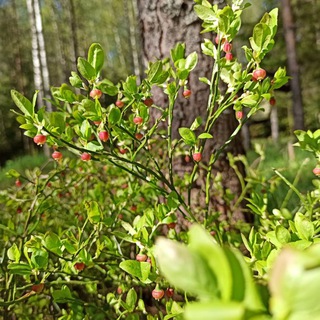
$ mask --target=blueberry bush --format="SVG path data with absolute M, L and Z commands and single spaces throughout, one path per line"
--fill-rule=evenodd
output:
M 198 55 L 194 52 L 186 56 L 185 44 L 179 42 L 172 50 L 169 58 L 149 63 L 145 79 L 139 84 L 133 74 L 117 84 L 100 76 L 105 55 L 100 43 L 90 45 L 87 57 L 78 57 L 77 71 L 71 73 L 69 84 L 53 87 L 51 103 L 55 110 L 49 113 L 43 108 L 36 110 L 37 91 L 31 100 L 14 90 L 10 93 L 18 109 L 14 110 L 21 129 L 37 144 L 52 147 L 52 159 L 41 168 L 19 172 L 11 169 L 7 174 L 16 180 L 14 187 L 0 192 L 2 219 L 0 226 L 1 240 L 1 286 L 0 303 L 5 319 L 230 319 L 285 319 L 320 318 L 316 289 L 320 273 L 319 224 L 318 220 L 320 183 L 316 178 L 311 192 L 304 194 L 279 171 L 275 170 L 275 180 L 266 180 L 249 166 L 245 157 L 229 155 L 230 164 L 236 170 L 243 189 L 238 201 L 247 200 L 247 209 L 255 218 L 251 225 L 244 222 L 232 227 L 210 208 L 210 199 L 217 190 L 228 200 L 230 193 L 222 188 L 218 174 L 213 175 L 212 169 L 220 155 L 239 132 L 244 123 L 260 109 L 262 100 L 273 100 L 273 92 L 288 81 L 285 69 L 280 67 L 271 78 L 262 67 L 264 57 L 272 49 L 277 28 L 277 8 L 266 14 L 254 28 L 249 47 L 243 46 L 246 63 L 242 63 L 232 54 L 232 42 L 241 27 L 242 0 L 221 9 L 205 0 L 197 0 L 194 9 L 208 35 L 201 46 L 202 53 L 214 59 L 211 79 L 200 78 L 210 89 L 206 115 L 199 115 L 190 127 L 179 128 L 180 140 L 172 140 L 175 102 L 180 91 L 186 99 L 193 93 L 188 87 L 188 78 L 197 63 Z M 223 146 L 212 153 L 207 164 L 201 158 L 207 139 L 212 139 L 217 118 L 228 108 L 238 120 L 238 126 Z M 293 212 L 286 209 L 287 198 L 280 208 L 270 206 L 269 200 L 279 180 L 284 181 L 299 198 L 301 204 Z M 320 130 L 313 132 L 296 131 L 299 146 L 313 153 L 319 163 L 314 170 L 315 178 L 319 177 L 320 159 Z M 200 212 L 192 202 L 191 189 L 199 175 L 199 170 L 205 173 L 204 197 L 206 210 Z M 174 159 L 186 155 L 193 165 L 192 171 L 181 177 L 174 170 Z M 168 97 L 168 105 L 159 107 L 151 89 L 157 85 Z M 246 176 L 242 176 L 236 167 L 240 161 L 246 168 Z M 159 116 L 152 122 L 150 115 L 153 108 Z M 226 91 L 220 91 L 220 82 L 225 83 Z

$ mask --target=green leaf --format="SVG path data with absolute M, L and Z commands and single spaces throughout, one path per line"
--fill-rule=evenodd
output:
M 171 51 L 171 57 L 174 63 L 179 60 L 184 58 L 185 54 L 185 44 L 183 43 L 177 43 L 175 47 Z
M 290 233 L 287 229 L 280 225 L 278 225 L 275 230 L 275 234 L 277 239 L 281 244 L 285 244 L 291 241 L 291 237 Z
M 14 169 L 10 169 L 10 170 L 6 172 L 6 176 L 9 177 L 18 178 L 20 177 L 20 173 Z
M 185 67 L 189 72 L 193 70 L 197 64 L 198 60 L 198 56 L 196 52 L 193 52 L 187 56 L 185 64 Z
M 104 52 L 101 45 L 98 43 L 93 43 L 90 47 L 88 53 L 88 61 L 93 67 L 96 71 L 96 75 L 98 76 L 103 66 L 104 62 Z
M 58 235 L 50 231 L 50 232 L 47 233 L 44 239 L 44 244 L 47 249 L 56 254 L 60 256 L 62 255 L 62 249 L 61 251 L 62 245 L 62 243 Z
M 313 237 L 315 232 L 313 223 L 306 217 L 302 214 L 298 212 L 294 218 L 295 226 L 296 229 L 301 240 L 312 240 Z
M 96 79 L 97 75 L 95 68 L 86 60 L 83 58 L 80 57 L 78 58 L 77 67 L 80 73 L 83 77 L 89 81 L 92 81 Z
M 134 311 L 137 300 L 137 294 L 134 288 L 131 288 L 128 292 L 126 298 L 126 303 L 128 307 L 128 311 L 131 312 L 133 312 Z
M 155 250 L 154 250 L 156 259 L 161 273 L 171 284 L 181 290 L 185 291 L 202 299 L 212 299 L 218 295 L 217 281 L 216 277 L 203 258 L 196 252 L 192 251 L 184 244 L 161 237 L 156 240 Z
M 70 289 L 65 285 L 63 285 L 61 289 L 62 290 L 55 290 L 52 292 L 52 296 L 55 302 L 58 303 L 67 303 L 74 299 L 73 298 Z
M 48 264 L 48 252 L 41 249 L 37 249 L 33 251 L 31 257 L 31 261 L 36 269 L 46 269 Z
M 198 116 L 193 122 L 190 128 L 190 130 L 194 131 L 195 130 L 200 127 L 203 121 L 202 117 Z
M 195 145 L 196 141 L 196 137 L 194 132 L 188 128 L 184 127 L 180 127 L 182 128 L 179 128 L 179 133 L 183 140 L 185 144 L 190 145 Z
M 90 141 L 92 132 L 91 126 L 88 120 L 84 120 L 81 125 L 80 130 L 81 135 L 82 137 L 83 138 L 88 141 L 89 139 Z
M 72 86 L 77 88 L 81 88 L 82 86 L 82 81 L 80 77 L 76 72 L 72 71 L 71 74 L 70 78 L 69 76 L 69 81 Z
M 84 204 L 87 211 L 88 218 L 91 223 L 94 224 L 98 223 L 101 221 L 102 213 L 98 203 L 96 201 L 92 201 L 90 202 L 86 201 Z
M 21 254 L 16 244 L 15 243 L 8 249 L 7 254 L 8 258 L 11 260 L 15 261 L 17 263 L 19 262 L 21 255 Z
M 29 275 L 32 273 L 32 269 L 31 268 L 28 264 L 22 263 L 11 263 L 9 264 L 8 265 L 8 269 L 10 274 L 25 275 Z
M 110 80 L 106 79 L 104 79 L 99 83 L 98 88 L 104 93 L 110 96 L 114 96 L 118 94 L 119 90 Z
M 149 262 L 141 262 L 134 260 L 125 260 L 120 263 L 119 267 L 123 270 L 131 275 L 140 279 L 141 281 L 146 282 L 149 276 L 150 272 L 151 266 Z
M 136 76 L 129 76 L 123 84 L 124 91 L 126 91 L 131 94 L 134 94 L 138 92 L 138 89 L 136 81 Z
M 212 21 L 216 20 L 216 15 L 214 11 L 212 9 L 202 5 L 195 5 L 194 8 L 194 10 L 198 16 L 201 20 L 207 20 Z
M 200 139 L 209 139 L 214 137 L 209 133 L 202 133 L 197 137 Z
M 111 109 L 108 116 L 108 121 L 110 125 L 114 125 L 118 123 L 120 121 L 121 117 L 121 110 L 120 112 L 119 108 L 111 108 Z
M 11 95 L 12 99 L 16 105 L 21 111 L 25 116 L 29 116 L 33 117 L 34 115 L 34 108 L 30 100 L 29 100 L 17 91 L 15 90 L 11 90 Z
M 231 320 L 240 320 L 245 319 L 245 309 L 243 304 L 234 302 L 211 301 L 209 302 L 205 302 L 191 303 L 186 306 L 184 314 L 184 319 L 187 320 L 203 319 L 210 320 L 208 319 Z

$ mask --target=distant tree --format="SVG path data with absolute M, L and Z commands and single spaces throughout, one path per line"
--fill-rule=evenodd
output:
M 193 1 L 142 0 L 138 0 L 142 34 L 142 53 L 145 65 L 150 61 L 170 56 L 170 51 L 177 42 L 185 42 L 187 54 L 195 51 L 199 53 L 201 52 L 200 44 L 204 36 L 200 35 L 201 27 L 201 23 L 193 11 Z M 200 53 L 198 64 L 188 80 L 188 87 L 192 92 L 191 97 L 187 100 L 180 96 L 176 104 L 174 113 L 173 133 L 175 138 L 180 138 L 178 131 L 178 127 L 189 127 L 195 118 L 200 115 L 205 116 L 206 112 L 207 101 L 209 93 L 208 86 L 199 81 L 199 77 L 209 77 L 212 66 L 212 60 Z M 214 171 L 219 171 L 222 175 L 222 182 L 225 189 L 230 189 L 232 194 L 236 195 L 240 193 L 240 184 L 237 176 L 235 172 L 230 166 L 227 156 L 227 151 L 235 155 L 243 154 L 244 152 L 239 136 L 229 146 L 221 156 Z M 232 110 L 227 110 L 217 122 L 213 133 L 214 139 L 207 143 L 203 158 L 208 159 L 213 150 L 222 145 L 228 138 L 236 127 L 236 120 Z M 182 174 L 188 171 L 188 165 L 184 160 L 183 156 L 175 165 L 176 171 Z M 161 106 L 165 106 L 167 102 L 166 96 L 162 95 L 158 91 L 154 91 L 154 97 L 155 103 Z M 227 204 L 218 196 L 214 201 L 216 210 L 219 210 L 223 214 L 225 213 Z M 200 184 L 194 191 L 194 201 L 202 202 L 204 200 L 199 197 L 199 192 L 197 188 L 201 188 Z M 214 4 L 222 5 L 226 2 L 216 0 Z
M 291 4 L 290 0 L 281 0 L 282 8 L 282 17 L 283 23 L 284 35 L 286 46 L 287 55 L 288 73 L 291 77 L 290 83 L 291 87 L 292 100 L 293 122 L 293 129 L 304 129 L 304 117 L 302 95 L 300 81 L 300 77 L 299 66 L 296 47 L 296 35 L 294 21 Z

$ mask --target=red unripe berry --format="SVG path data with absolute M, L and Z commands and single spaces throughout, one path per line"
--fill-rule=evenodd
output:
M 82 262 L 78 262 L 74 264 L 74 266 L 77 271 L 81 271 L 85 268 L 85 264 Z
M 199 152 L 197 152 L 192 155 L 194 161 L 199 162 L 200 162 L 202 158 L 202 154 Z
M 223 46 L 223 50 L 226 54 L 227 53 L 231 52 L 232 48 L 232 44 L 228 42 L 225 42 Z
M 56 160 L 58 160 L 62 159 L 63 156 L 61 152 L 57 151 L 54 151 L 52 154 L 52 158 Z
M 96 89 L 92 89 L 90 93 L 90 97 L 94 99 L 96 98 L 99 99 L 102 95 L 102 91 L 98 89 L 94 88 Z
M 271 97 L 269 101 L 270 105 L 273 106 L 276 104 L 276 100 L 275 97 Z
M 143 118 L 138 116 L 136 117 L 134 117 L 133 122 L 137 125 L 141 125 L 143 122 Z
M 233 54 L 231 52 L 227 52 L 225 56 L 225 58 L 227 61 L 231 61 L 233 58 Z
M 174 289 L 171 288 L 167 288 L 165 292 L 166 297 L 171 298 L 174 294 Z
M 18 179 L 15 181 L 15 185 L 18 187 L 21 187 L 22 186 L 22 182 Z
M 253 78 L 259 81 L 264 79 L 266 76 L 266 71 L 263 69 L 260 68 L 253 71 Z
M 89 161 L 91 159 L 91 155 L 85 152 L 86 153 L 81 154 L 81 160 L 85 161 Z
M 44 283 L 39 283 L 37 284 L 33 284 L 31 289 L 33 289 L 31 290 L 37 293 L 41 293 L 43 291 L 44 287 Z
M 172 223 L 168 223 L 167 226 L 169 229 L 174 229 L 176 225 L 176 223 L 174 222 L 170 222 Z
M 191 95 L 191 90 L 187 89 L 183 91 L 183 95 L 187 100 Z
M 99 132 L 99 139 L 104 142 L 105 142 L 109 139 L 109 135 L 107 131 L 103 131 Z
M 185 155 L 185 162 L 189 163 L 190 161 L 191 160 L 189 155 Z
M 93 123 L 97 126 L 99 126 L 101 122 L 101 120 L 96 120 L 98 121 L 93 121 Z
M 18 207 L 16 211 L 19 215 L 20 214 L 22 213 L 22 208 L 20 207 Z
M 121 148 L 119 150 L 120 154 L 125 154 L 129 151 L 127 149 Z
M 215 43 L 218 45 L 220 41 L 220 37 L 218 34 L 215 39 Z M 225 38 L 222 38 L 221 41 L 222 45 L 226 40 Z
M 148 97 L 150 98 L 147 98 L 142 102 L 148 107 L 152 106 L 154 102 L 152 98 Z
M 136 260 L 140 262 L 145 262 L 147 259 L 148 258 L 146 254 L 140 254 L 140 253 L 136 255 Z
M 317 167 L 313 169 L 313 173 L 317 176 L 320 176 L 320 167 Z
M 41 134 L 37 134 L 39 135 L 36 135 L 33 139 L 34 142 L 38 145 L 43 145 L 46 141 L 46 136 Z
M 137 210 L 137 206 L 136 205 L 132 205 L 130 208 L 130 210 L 135 211 Z
M 120 108 L 122 108 L 124 106 L 124 102 L 120 100 L 117 100 L 115 103 L 116 106 Z
M 136 133 L 135 135 L 136 139 L 141 140 L 143 138 L 143 134 L 140 133 Z
M 164 290 L 160 289 L 154 289 L 152 292 L 152 297 L 157 300 L 161 300 L 159 299 L 163 298 L 164 294 Z
M 236 114 L 236 119 L 241 120 L 243 117 L 243 111 L 240 110 L 236 111 L 236 112 L 235 116 Z

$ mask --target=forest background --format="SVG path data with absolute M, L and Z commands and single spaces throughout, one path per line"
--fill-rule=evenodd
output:
M 129 74 L 136 74 L 139 79 L 143 77 L 143 62 L 141 58 L 141 27 L 136 0 L 110 0 L 98 1 L 52 0 L 34 1 L 1 0 L 0 5 L 0 80 L 0 163 L 3 167 L 6 161 L 26 153 L 33 154 L 37 151 L 31 140 L 24 136 L 16 122 L 15 115 L 10 110 L 15 108 L 10 96 L 10 89 L 15 89 L 31 98 L 35 89 L 40 89 L 45 97 L 50 97 L 50 86 L 57 86 L 68 82 L 72 70 L 76 70 L 76 59 L 80 56 L 85 56 L 91 43 L 99 42 L 106 52 L 106 77 L 115 83 L 123 79 Z M 265 67 L 271 74 L 277 65 L 288 66 L 288 72 L 296 80 L 276 93 L 278 126 L 281 137 L 290 137 L 293 130 L 303 127 L 312 130 L 319 128 L 320 118 L 319 106 L 320 102 L 320 60 L 318 59 L 320 51 L 320 3 L 315 0 L 252 1 L 252 6 L 244 12 L 243 39 L 238 39 L 239 47 L 234 47 L 236 53 L 240 52 L 244 39 L 248 39 L 252 27 L 261 17 L 264 12 L 279 6 L 281 11 L 278 31 L 275 47 L 265 63 Z M 270 125 L 270 106 L 266 106 L 266 112 L 258 115 L 250 126 L 250 134 L 252 138 L 267 138 L 273 135 L 274 140 L 278 140 L 278 133 L 272 133 Z M 304 116 L 298 116 L 298 120 L 294 119 L 294 109 L 300 101 Z M 289 66 L 291 54 L 296 55 L 295 65 Z M 38 44 L 33 41 L 34 32 L 38 32 Z M 291 32 L 291 44 L 287 34 Z M 40 29 L 34 29 L 41 22 Z

